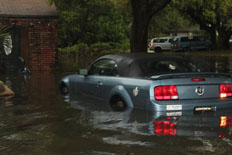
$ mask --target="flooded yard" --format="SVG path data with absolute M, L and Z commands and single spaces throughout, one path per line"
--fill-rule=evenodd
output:
M 132 109 L 122 112 L 115 112 L 103 105 L 96 105 L 88 103 L 83 103 L 73 96 L 66 98 L 60 95 L 58 88 L 59 81 L 64 75 L 71 74 L 67 72 L 32 72 L 31 76 L 26 76 L 16 73 L 8 73 L 0 75 L 0 79 L 13 89 L 16 94 L 14 98 L 0 98 L 0 154 L 8 154 L 39 155 L 43 154 L 48 155 L 74 155 L 78 154 L 103 155 L 139 155 L 162 154 L 230 154 L 232 147 L 232 112 L 231 110 L 208 113 L 196 114 L 190 112 L 162 113 Z M 210 69 L 210 70 L 230 72 L 232 69 L 231 57 L 205 58 L 206 64 L 200 64 L 205 70 Z M 192 57 L 193 61 L 198 62 L 205 61 L 199 58 Z

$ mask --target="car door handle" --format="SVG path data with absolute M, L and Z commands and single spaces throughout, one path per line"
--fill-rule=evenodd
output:
M 102 82 L 98 81 L 97 83 L 97 87 L 100 87 L 104 84 Z

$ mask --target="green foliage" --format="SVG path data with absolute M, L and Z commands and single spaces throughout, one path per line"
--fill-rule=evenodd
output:
M 112 16 L 103 16 L 99 17 L 99 18 L 97 22 L 96 28 L 98 29 L 98 34 L 97 32 L 96 39 L 97 41 L 110 42 L 119 42 L 122 40 L 120 39 L 125 39 L 126 37 L 125 25 L 124 25 L 122 17 L 119 16 L 113 13 L 112 12 Z
M 79 43 L 69 47 L 63 48 L 59 48 L 58 51 L 59 51 L 58 55 L 58 60 L 62 67 L 66 65 L 75 67 L 76 66 L 80 68 L 84 67 L 85 68 L 94 60 L 99 57 L 103 55 L 107 54 L 124 53 L 129 51 L 129 47 L 128 45 L 126 49 L 124 49 L 129 42 L 128 40 L 124 42 L 126 43 L 112 43 L 98 42 L 90 45 L 83 43 Z
M 0 26 L 0 44 L 1 46 L 3 44 L 3 40 L 5 36 L 9 34 L 9 27 L 7 26 Z M 1 47 L 0 49 L 0 54 L 1 52 Z
M 114 4 L 109 0 L 54 0 L 55 3 L 59 11 L 60 16 L 59 25 L 60 46 L 63 47 L 67 46 L 71 46 L 79 42 L 83 42 L 87 44 L 92 44 L 98 42 L 119 42 L 122 40 L 127 38 L 126 34 L 127 30 L 127 27 L 122 16 L 116 8 Z
M 127 33 L 128 37 L 129 35 L 130 31 L 129 33 L 132 23 L 132 18 L 133 20 L 132 14 L 132 10 L 130 2 L 132 0 L 111 0 L 111 1 L 114 5 L 118 11 L 119 13 L 123 18 L 124 23 L 127 25 Z
M 61 52 L 69 53 L 74 52 L 78 52 L 79 51 L 78 46 L 79 45 L 72 45 L 74 46 L 70 46 L 63 48 L 58 48 L 58 51 Z
M 101 55 L 107 54 L 120 53 L 124 53 L 128 51 L 129 51 L 129 40 L 124 40 L 124 42 L 122 43 L 111 42 L 107 43 L 103 42 L 105 43 L 100 42 L 90 45 L 89 49 L 95 53 L 99 53 Z
M 171 4 L 166 7 L 166 8 L 162 10 L 152 18 L 149 28 L 149 31 L 148 38 L 161 37 L 169 35 L 167 32 L 171 30 L 178 29 L 187 28 L 191 27 L 194 23 L 188 18 L 186 18 L 180 14 L 180 12 L 174 7 L 172 3 Z
M 46 0 L 46 1 L 48 5 L 52 5 L 54 2 L 54 0 Z
M 0 26 L 0 41 L 2 41 L 5 36 L 8 35 L 9 31 L 9 27 L 5 26 Z
M 94 43 L 90 45 L 83 43 L 79 43 L 72 46 L 70 46 L 63 48 L 58 48 L 59 53 L 60 52 L 67 53 L 71 53 L 73 52 L 81 54 L 82 53 L 89 53 L 91 55 L 102 55 L 108 53 L 123 53 L 129 50 L 129 40 L 124 40 L 124 42 L 122 43 L 111 42 L 105 43 L 107 42 L 100 42 Z
M 8 26 L 4 26 L 0 25 L 0 44 L 1 45 L 2 45 L 3 45 L 3 41 L 5 36 L 9 34 L 9 27 Z M 4 69 L 3 61 L 1 59 L 1 55 L 2 51 L 1 50 L 2 50 L 1 46 L 0 46 L 0 71 L 1 73 Z
M 213 40 L 215 41 L 216 32 L 218 32 L 219 36 L 218 35 L 219 43 L 222 43 L 221 47 L 225 47 L 228 48 L 229 46 L 229 40 L 232 34 L 232 1 L 230 0 L 194 0 L 190 1 L 182 0 L 174 0 L 175 5 L 178 10 L 183 13 L 189 15 L 205 30 L 211 35 L 211 41 L 214 36 Z

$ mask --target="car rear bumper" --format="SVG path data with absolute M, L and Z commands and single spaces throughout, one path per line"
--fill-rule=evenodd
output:
M 154 51 L 154 47 L 153 46 L 148 49 Z
M 216 100 L 212 100 L 192 101 L 180 101 L 176 102 L 174 101 L 166 102 L 168 101 L 156 102 L 151 102 L 150 106 L 149 106 L 146 108 L 151 110 L 158 111 L 193 111 L 197 112 L 198 111 L 216 111 L 220 109 L 226 109 L 231 108 L 232 111 L 232 100 L 230 99 L 226 100 L 228 99 L 223 100 L 223 101 L 219 99 L 218 100 L 214 99 Z

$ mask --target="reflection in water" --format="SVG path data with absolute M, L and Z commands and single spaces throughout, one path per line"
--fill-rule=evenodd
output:
M 176 122 L 172 123 L 174 122 L 167 120 L 165 121 L 154 121 L 154 133 L 157 135 L 169 135 L 176 136 L 177 134 L 177 124 Z
M 167 113 L 147 111 L 136 109 L 129 109 L 123 112 L 114 112 L 107 106 L 100 103 L 84 102 L 73 96 L 64 98 L 59 95 L 57 86 L 60 79 L 65 73 L 32 72 L 30 78 L 15 74 L 0 75 L 0 80 L 8 84 L 9 87 L 15 91 L 15 97 L 11 98 L 0 98 L 0 154 L 41 154 L 52 155 L 56 154 L 63 155 L 69 154 L 112 155 L 127 155 L 132 154 L 139 155 L 162 154 L 229 154 L 232 148 L 232 143 L 231 139 L 232 131 L 232 115 L 230 111 L 220 111 L 208 113 L 195 114 L 191 112 L 171 112 Z M 230 62 L 225 63 L 231 70 Z M 221 60 L 217 60 L 219 65 L 222 66 Z M 194 61 L 200 61 L 198 58 Z
M 198 154 L 210 152 L 220 152 L 221 145 L 228 145 L 228 149 L 230 150 L 232 145 L 231 139 L 232 131 L 232 127 L 231 120 L 232 112 L 228 111 L 222 111 L 202 113 L 195 114 L 194 112 L 154 112 L 145 110 L 133 109 L 129 109 L 123 112 L 114 112 L 102 105 L 99 109 L 99 103 L 87 105 L 74 96 L 70 96 L 68 104 L 75 109 L 80 109 L 81 113 L 80 120 L 84 120 L 88 119 L 88 124 L 97 130 L 120 132 L 119 134 L 101 137 L 102 141 L 108 144 L 115 145 L 139 146 L 142 147 L 163 150 L 167 149 L 176 152 L 184 152 L 193 151 Z M 228 150 L 222 151 L 227 152 Z
M 145 110 L 135 109 L 128 109 L 123 112 L 114 112 L 110 110 L 102 105 L 99 109 L 99 104 L 97 103 L 89 105 L 86 105 L 86 103 L 79 100 L 74 96 L 70 96 L 70 105 L 74 108 L 82 109 L 82 111 L 88 111 L 91 115 L 89 122 L 96 128 L 107 130 L 126 130 L 133 133 L 141 135 L 149 135 L 170 136 L 174 136 L 213 137 L 232 137 L 232 112 L 223 110 L 224 111 L 211 112 L 195 114 L 195 113 L 191 111 L 179 112 L 157 112 Z M 100 109 L 102 110 L 95 110 Z
M 206 72 L 220 72 L 231 73 L 232 71 L 232 65 L 231 60 L 232 58 L 228 56 L 204 56 L 184 55 L 185 58 L 189 59 L 197 65 L 197 67 L 199 67 L 201 71 Z
M 220 126 L 221 128 L 232 127 L 232 117 L 226 116 L 221 116 L 220 119 Z

